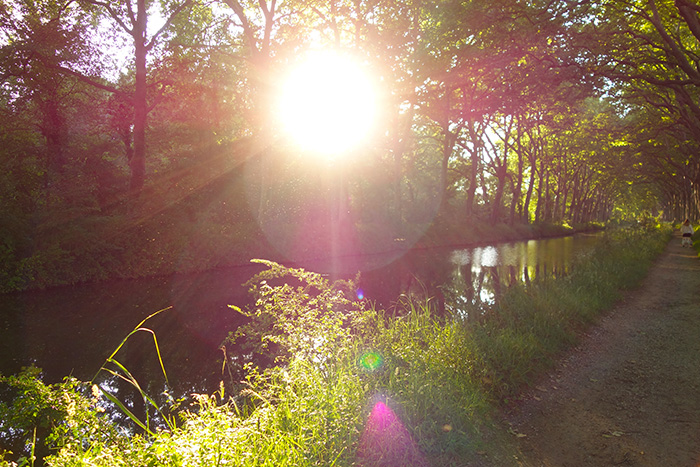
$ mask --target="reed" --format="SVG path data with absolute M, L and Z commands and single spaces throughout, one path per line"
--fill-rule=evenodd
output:
M 90 382 L 93 386 L 98 388 L 107 399 L 118 407 L 121 412 L 140 428 L 151 435 L 155 434 L 151 427 L 150 412 L 149 407 L 155 409 L 163 421 L 170 429 L 174 428 L 176 421 L 162 411 L 160 406 L 143 390 L 137 380 L 132 374 L 120 361 L 116 359 L 116 355 L 133 335 L 139 332 L 145 332 L 151 334 L 154 343 L 154 347 L 166 384 L 169 384 L 155 332 L 151 329 L 143 326 L 147 321 L 163 312 L 170 310 L 173 307 L 166 307 L 147 316 L 125 337 L 104 363 Z M 101 386 L 93 384 L 103 371 L 126 382 L 135 389 L 142 398 L 145 406 L 146 406 L 144 422 L 128 408 L 122 401 Z M 110 364 L 115 368 L 110 368 Z

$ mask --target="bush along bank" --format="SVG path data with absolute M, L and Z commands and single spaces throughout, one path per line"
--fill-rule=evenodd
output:
M 231 335 L 226 345 L 241 352 L 226 363 L 244 368 L 245 381 L 224 381 L 216 394 L 198 396 L 164 424 L 131 411 L 127 415 L 141 428 L 133 430 L 118 429 L 103 412 L 106 398 L 101 389 L 70 379 L 61 384 L 44 385 L 33 371 L 0 380 L 7 403 L 0 404 L 0 440 L 21 447 L 12 454 L 0 451 L 0 465 L 32 465 L 39 450 L 47 454 L 42 461 L 49 466 L 105 465 L 370 466 L 408 465 L 419 466 L 463 465 L 487 449 L 483 436 L 492 408 L 514 396 L 550 366 L 558 354 L 576 341 L 578 333 L 616 302 L 621 290 L 635 287 L 671 237 L 669 227 L 611 230 L 595 250 L 581 260 L 566 277 L 509 289 L 498 303 L 487 310 L 462 310 L 449 316 L 437 314 L 430 301 L 417 302 L 406 299 L 393 310 L 379 310 L 358 297 L 353 281 L 332 284 L 317 274 L 264 261 L 268 269 L 251 280 L 250 286 L 257 299 L 255 307 L 239 311 L 250 316 L 252 321 Z M 276 364 L 262 368 L 256 361 L 272 361 Z M 123 367 L 114 370 L 128 378 Z

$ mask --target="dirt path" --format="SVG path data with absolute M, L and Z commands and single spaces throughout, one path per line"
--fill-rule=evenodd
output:
M 700 261 L 693 250 L 680 247 L 680 237 L 674 237 L 638 290 L 628 294 L 624 300 L 602 318 L 581 341 L 580 345 L 565 357 L 554 371 L 531 391 L 506 417 L 518 449 L 514 466 L 660 466 L 669 467 L 700 466 Z

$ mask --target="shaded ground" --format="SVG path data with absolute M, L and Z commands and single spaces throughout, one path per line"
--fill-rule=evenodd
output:
M 514 407 L 509 408 L 504 420 L 518 451 L 511 465 L 526 466 L 700 466 L 700 262 L 694 250 L 680 247 L 680 237 L 674 237 L 650 271 L 638 290 L 630 293 L 582 338 L 580 345 L 562 359 L 556 368 Z

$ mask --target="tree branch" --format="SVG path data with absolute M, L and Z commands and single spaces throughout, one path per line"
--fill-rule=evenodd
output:
M 177 15 L 187 8 L 193 3 L 192 0 L 186 0 L 182 3 L 170 14 L 165 23 L 152 37 L 146 46 L 146 50 L 151 50 L 153 46 L 154 46 L 159 35 L 169 28 L 172 23 Z
M 670 48 L 671 56 L 676 60 L 677 64 L 688 76 L 697 80 L 700 78 L 696 69 L 689 64 L 686 58 L 676 42 L 670 37 L 661 21 L 658 10 L 656 6 L 655 0 L 649 0 L 649 4 L 651 8 L 652 14 L 649 20 L 660 35 L 663 40 Z
M 117 23 L 122 29 L 132 36 L 134 35 L 134 29 L 127 26 L 121 19 L 117 13 L 112 7 L 109 3 L 98 0 L 84 0 L 89 4 L 91 4 L 95 6 L 99 6 L 105 9 L 109 14 Z M 132 24 L 136 23 L 129 5 L 127 9 Z
M 254 53 L 258 51 L 254 32 L 247 17 L 244 9 L 238 0 L 223 0 L 234 12 L 241 22 L 241 25 L 243 29 L 244 35 L 248 41 L 251 49 Z
M 123 91 L 111 85 L 102 83 L 93 78 L 60 65 L 53 63 L 41 54 L 35 53 L 35 55 L 43 65 L 48 68 L 53 69 L 61 73 L 72 76 L 84 83 L 94 87 L 100 89 L 116 94 L 124 95 Z
M 696 39 L 700 40 L 700 16 L 699 18 L 700 7 L 694 6 L 683 0 L 676 0 L 675 3 L 676 7 Z

